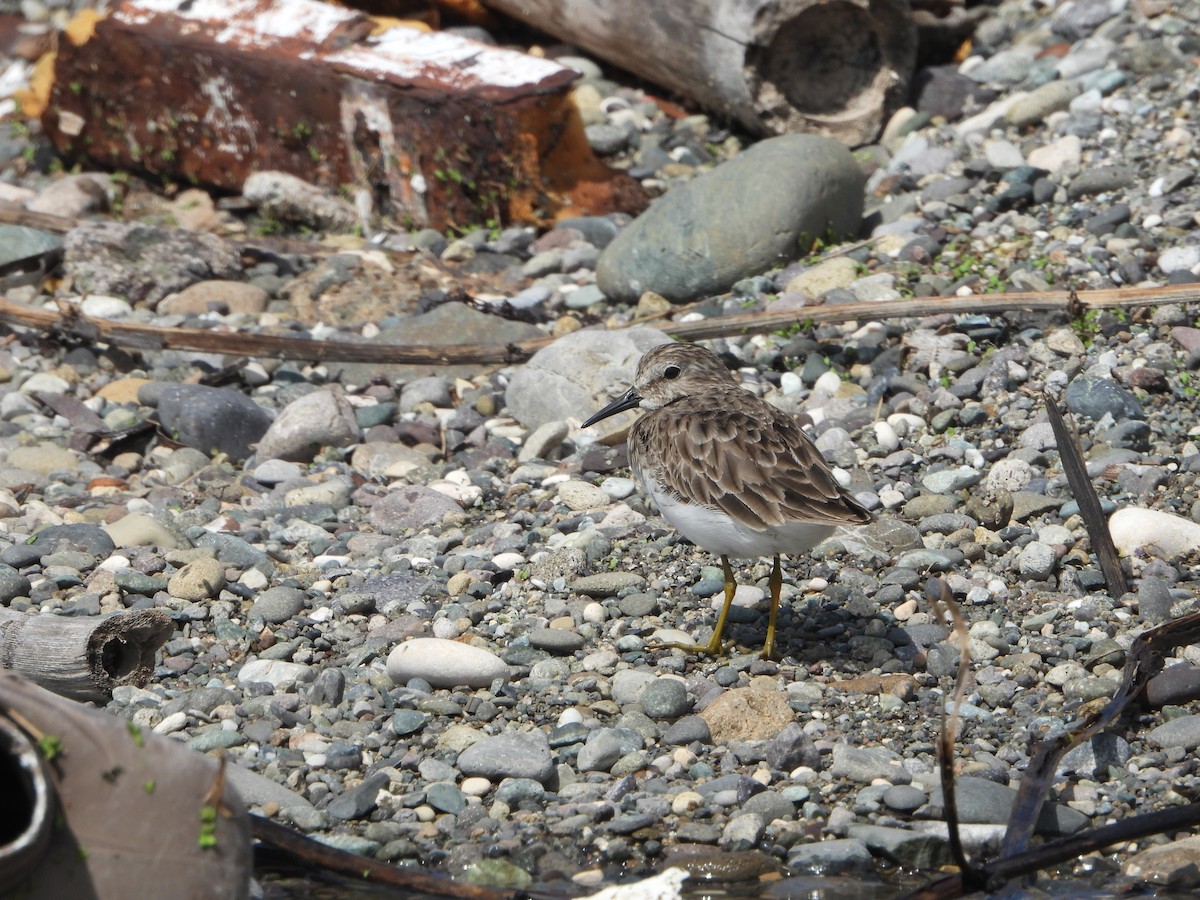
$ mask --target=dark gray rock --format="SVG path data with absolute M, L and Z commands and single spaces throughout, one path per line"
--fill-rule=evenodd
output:
M 663 737 L 664 744 L 676 746 L 689 744 L 693 742 L 706 743 L 711 742 L 711 733 L 707 722 L 698 715 L 689 715 L 678 720 L 665 730 Z
M 407 709 L 409 710 L 397 710 L 390 723 L 390 727 L 395 734 L 401 737 L 418 732 L 427 724 L 431 717 L 428 713 L 417 710 Z
M 874 859 L 866 844 L 859 840 L 837 838 L 791 847 L 787 857 L 787 866 L 792 872 L 824 876 L 843 874 L 874 874 Z
M 1092 195 L 1122 189 L 1136 182 L 1138 170 L 1129 166 L 1100 166 L 1098 167 L 1085 167 L 1071 181 L 1068 187 L 1068 197 L 1073 200 Z
M 297 588 L 280 585 L 268 589 L 258 596 L 252 605 L 250 611 L 250 617 L 259 617 L 269 624 L 280 624 L 299 614 L 308 604 L 308 597 L 305 592 Z
M 947 838 L 935 834 L 915 832 L 900 828 L 864 824 L 851 826 L 847 834 L 851 839 L 860 840 L 875 854 L 903 867 L 915 870 L 934 870 L 951 862 L 951 854 Z
M 910 813 L 921 807 L 929 799 L 925 791 L 912 785 L 894 785 L 886 789 L 882 797 L 882 802 L 889 808 L 898 812 Z
M 689 711 L 692 705 L 686 686 L 683 682 L 673 678 L 658 678 L 646 686 L 639 698 L 639 703 L 646 715 L 653 719 L 676 719 Z
M 6 605 L 17 597 L 27 597 L 31 589 L 31 583 L 29 579 L 21 574 L 9 564 L 0 564 L 0 605 Z
M 39 561 L 52 554 L 64 551 L 78 551 L 99 559 L 105 559 L 115 551 L 115 545 L 111 538 L 100 526 L 88 524 L 66 524 L 47 527 L 38 532 L 28 541 L 7 549 L 16 550 L 19 546 L 24 554 L 37 554 L 30 561 Z M 6 553 L 0 560 L 11 565 L 16 564 L 12 561 L 14 554 Z
M 390 777 L 386 772 L 378 771 L 369 775 L 357 786 L 331 802 L 325 811 L 331 818 L 344 821 L 355 820 L 366 818 L 376 807 L 376 798 L 381 790 L 389 785 Z
M 769 744 L 766 755 L 766 760 L 773 770 L 789 772 L 801 766 L 816 767 L 819 763 L 820 753 L 809 736 L 803 730 L 801 724 L 793 722 L 786 726 Z
M 444 782 L 429 784 L 426 790 L 426 801 L 434 809 L 440 812 L 455 814 L 460 813 L 467 805 L 467 798 L 460 789 L 452 783 Z
M 167 589 L 168 582 L 166 578 L 148 575 L 129 569 L 114 573 L 114 582 L 121 590 L 129 593 L 140 594 L 151 596 L 158 591 Z
M 308 701 L 315 705 L 337 706 L 342 700 L 344 694 L 346 679 L 342 670 L 335 668 L 326 668 L 321 670 L 317 677 L 308 689 Z
M 806 245 L 831 233 L 844 236 L 858 233 L 862 215 L 864 175 L 851 153 L 840 142 L 816 135 L 792 134 L 762 141 L 732 160 L 668 192 L 616 237 L 603 253 L 596 269 L 597 283 L 608 299 L 631 302 L 650 289 L 675 302 L 687 302 L 699 296 L 723 292 L 741 279 L 795 259 Z
M 0 224 L 0 267 L 24 260 L 30 260 L 30 275 L 37 271 L 39 277 L 44 273 L 45 267 L 33 267 L 32 260 L 41 255 L 52 259 L 58 256 L 62 245 L 62 238 L 47 232 L 25 226 L 6 224 Z M 6 286 L 11 287 L 21 283 L 15 273 L 6 277 Z
M 537 628 L 530 631 L 528 636 L 531 647 L 557 654 L 572 654 L 577 650 L 582 649 L 585 643 L 584 637 L 576 632 L 563 629 Z
M 265 551 L 253 546 L 243 539 L 235 535 L 199 528 L 195 530 L 189 529 L 188 536 L 196 547 L 211 547 L 215 549 L 220 562 L 230 567 L 243 569 L 256 567 L 268 574 L 274 571 L 274 567 Z
M 578 754 L 576 765 L 580 772 L 600 771 L 607 773 L 623 754 L 620 737 L 613 733 L 615 729 L 601 729 L 591 734 Z
M 1143 419 L 1144 414 L 1141 404 L 1131 392 L 1113 380 L 1092 375 L 1081 375 L 1071 381 L 1067 388 L 1065 399 L 1068 410 L 1074 414 L 1093 420 L 1099 420 L 1107 413 L 1117 420 L 1128 418 Z
M 1186 703 L 1200 697 L 1200 666 L 1181 663 L 1168 667 L 1148 682 L 1145 694 L 1146 703 L 1153 708 L 1160 708 L 1168 704 L 1175 705 Z
M 209 455 L 218 450 L 237 462 L 247 458 L 253 451 L 252 447 L 264 434 L 271 423 L 271 414 L 237 389 L 187 384 L 170 384 L 150 391 L 145 388 L 138 394 L 141 402 L 157 398 L 158 418 L 165 432 L 181 444 Z
M 752 814 L 760 816 L 764 823 L 769 823 L 777 819 L 791 819 L 795 817 L 796 808 L 793 803 L 775 791 L 768 790 L 754 795 L 747 799 L 731 817 L 732 819 L 744 814 Z
M 1086 742 L 1075 746 L 1063 756 L 1059 763 L 1058 772 L 1062 774 L 1077 773 L 1087 778 L 1107 782 L 1113 769 L 1122 772 L 1131 755 L 1130 744 L 1117 734 L 1102 732 Z
M 546 793 L 544 786 L 537 780 L 526 778 L 507 778 L 496 788 L 496 799 L 512 807 L 524 801 L 540 802 Z

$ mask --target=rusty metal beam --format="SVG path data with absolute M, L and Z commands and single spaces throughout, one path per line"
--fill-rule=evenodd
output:
M 551 61 L 493 47 L 451 34 L 396 27 L 372 36 L 373 21 L 362 14 L 315 0 L 126 0 L 88 33 L 63 41 L 56 58 L 54 86 L 42 122 L 58 149 L 113 167 L 135 169 L 236 192 L 253 171 L 281 170 L 332 190 L 369 188 L 377 210 L 403 226 L 445 226 L 551 217 L 561 211 L 607 212 L 645 203 L 628 178 L 605 167 L 587 152 L 563 167 L 555 150 L 581 128 L 567 93 L 577 74 Z

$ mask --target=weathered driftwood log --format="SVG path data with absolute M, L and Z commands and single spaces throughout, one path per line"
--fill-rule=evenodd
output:
M 0 608 L 0 668 L 15 670 L 36 684 L 62 696 L 78 700 L 107 700 L 116 686 L 124 684 L 144 685 L 152 674 L 156 652 L 173 632 L 175 627 L 168 615 L 160 610 L 142 610 L 101 617 L 76 618 L 45 614 L 33 615 Z
M 23 746 L 32 746 L 39 757 L 40 786 L 54 794 L 55 811 L 48 813 L 52 824 L 46 844 L 13 847 L 9 836 L 29 829 L 41 815 L 10 788 L 8 776 L 15 761 L 0 752 L 0 895 L 45 900 L 61 898 L 230 898 L 236 900 L 248 896 L 252 861 L 250 820 L 242 801 L 224 777 L 224 764 L 107 713 L 56 696 L 13 673 L 0 671 L 0 720 L 23 734 Z
M 903 101 L 916 60 L 917 32 L 906 0 L 706 0 L 684 3 L 655 0 L 484 0 L 485 4 L 586 49 L 609 62 L 733 118 L 755 133 L 813 132 L 826 134 L 854 147 L 874 140 L 889 114 Z

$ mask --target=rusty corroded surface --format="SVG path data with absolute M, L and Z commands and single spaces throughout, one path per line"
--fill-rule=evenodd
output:
M 567 92 L 576 73 L 553 62 L 485 45 L 451 34 L 394 28 L 371 37 L 372 21 L 359 13 L 313 0 L 126 0 L 82 42 L 64 41 L 57 57 L 54 86 L 43 123 L 58 148 L 110 166 L 132 168 L 237 192 L 252 171 L 281 170 L 331 189 L 370 189 L 377 210 L 401 225 L 440 227 L 552 215 L 560 209 L 602 211 L 632 206 L 624 179 L 597 163 L 584 148 L 584 158 L 547 172 L 544 165 L 575 123 Z

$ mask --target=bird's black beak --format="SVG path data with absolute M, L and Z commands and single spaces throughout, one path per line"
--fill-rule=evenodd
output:
M 640 405 L 642 399 L 634 387 L 630 387 L 627 391 L 582 423 L 581 428 L 586 428 L 608 417 Z

